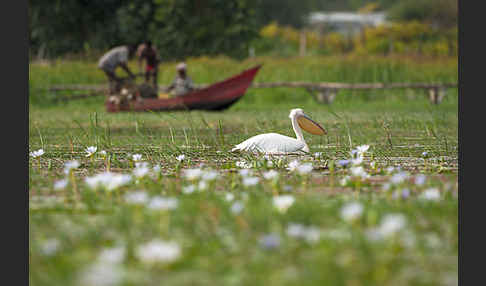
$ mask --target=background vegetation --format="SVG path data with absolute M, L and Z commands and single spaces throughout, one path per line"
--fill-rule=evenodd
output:
M 269 45 L 261 31 L 265 26 L 274 23 L 280 27 L 285 27 L 283 41 L 276 44 L 293 45 L 295 41 L 294 30 L 306 28 L 305 16 L 314 11 L 359 11 L 364 13 L 374 11 L 386 11 L 389 15 L 390 20 L 401 24 L 366 32 L 366 38 L 365 50 L 373 53 L 404 52 L 414 53 L 418 51 L 427 54 L 446 54 L 453 55 L 458 50 L 454 41 L 457 35 L 457 0 L 391 0 L 369 1 L 364 0 L 328 1 L 307 0 L 297 1 L 283 0 L 200 0 L 196 1 L 186 0 L 173 1 L 169 0 L 132 1 L 120 0 L 95 1 L 73 0 L 59 1 L 29 0 L 29 28 L 30 54 L 31 58 L 53 58 L 70 55 L 81 55 L 94 58 L 113 46 L 130 43 L 139 43 L 146 39 L 152 39 L 164 59 L 171 60 L 180 59 L 191 56 L 209 55 L 225 55 L 237 58 L 247 57 L 249 47 L 257 47 L 258 53 L 278 50 L 279 46 Z M 362 47 L 349 41 L 345 43 L 336 35 L 328 35 L 320 45 L 323 53 L 363 51 Z M 420 26 L 416 23 L 407 24 L 411 21 L 420 21 Z M 394 45 L 384 42 L 392 40 Z M 266 49 L 259 48 L 266 45 Z

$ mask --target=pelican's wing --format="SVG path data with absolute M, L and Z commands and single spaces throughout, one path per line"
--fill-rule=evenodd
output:
M 305 145 L 304 143 L 294 138 L 293 138 L 275 133 L 267 133 L 254 136 L 235 146 L 231 151 L 247 151 L 267 153 L 278 153 L 282 152 L 284 153 L 300 151 Z

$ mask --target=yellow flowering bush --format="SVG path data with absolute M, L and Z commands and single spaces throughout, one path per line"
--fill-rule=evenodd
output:
M 419 54 L 429 56 L 452 56 L 457 55 L 457 28 L 444 31 L 435 29 L 429 25 L 418 21 L 411 21 L 409 22 L 397 22 L 371 27 L 364 28 L 362 33 L 355 36 L 350 41 L 344 36 L 335 32 L 326 33 L 321 35 L 316 31 L 307 29 L 303 31 L 287 26 L 282 28 L 275 21 L 260 30 L 260 36 L 269 43 L 273 42 L 289 46 L 298 49 L 302 31 L 306 36 L 306 49 L 320 52 L 338 54 L 346 53 L 350 52 L 358 55 L 371 54 L 381 55 L 396 54 Z M 273 45 L 267 44 L 268 48 Z
M 265 38 L 273 38 L 279 35 L 279 27 L 276 22 L 272 22 L 264 27 L 260 30 L 260 35 Z
M 434 29 L 428 25 L 417 21 L 400 23 L 393 23 L 376 27 L 370 27 L 365 29 L 362 35 L 356 36 L 354 41 L 355 47 L 355 51 L 362 54 L 366 53 L 375 54 L 421 54 L 431 56 L 444 56 L 457 54 L 457 29 L 453 29 L 449 31 L 441 31 Z

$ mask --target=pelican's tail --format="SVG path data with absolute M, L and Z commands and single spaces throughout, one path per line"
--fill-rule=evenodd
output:
M 231 152 L 240 151 L 253 151 L 258 150 L 258 147 L 252 142 L 250 142 L 250 143 L 246 141 L 234 146 L 236 147 L 234 147 L 231 151 Z

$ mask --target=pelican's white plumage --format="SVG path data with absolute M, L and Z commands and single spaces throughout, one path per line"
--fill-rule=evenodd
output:
M 237 151 L 235 150 L 254 152 L 252 151 L 267 153 L 271 153 L 284 152 L 284 153 L 301 151 L 306 147 L 308 153 L 308 148 L 305 142 L 290 137 L 275 133 L 267 133 L 254 136 L 239 144 L 234 147 L 231 151 Z
M 302 134 L 301 127 L 305 130 L 313 134 L 325 134 L 326 132 L 321 126 L 305 115 L 302 109 L 292 109 L 289 116 L 291 120 L 293 128 L 297 138 L 290 137 L 275 133 L 267 133 L 254 136 L 235 146 L 231 151 L 245 151 L 250 152 L 273 153 L 286 153 L 305 152 L 309 152 L 309 148 L 304 139 Z

